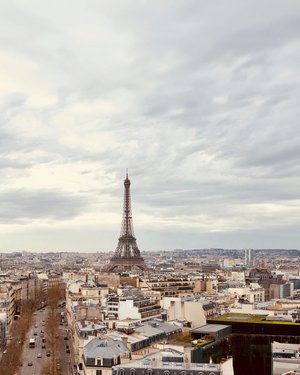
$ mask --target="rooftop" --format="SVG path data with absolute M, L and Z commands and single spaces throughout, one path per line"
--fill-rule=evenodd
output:
M 277 321 L 275 316 L 273 320 L 266 320 L 267 314 L 265 315 L 256 315 L 237 313 L 231 313 L 233 314 L 228 314 L 222 315 L 212 319 L 215 321 L 229 322 L 252 323 L 274 324 L 296 325 L 300 325 L 300 323 L 296 323 L 288 321 Z
M 129 352 L 127 348 L 122 342 L 123 341 L 113 340 L 105 340 L 97 338 L 96 338 L 92 340 L 87 344 L 86 344 L 83 350 L 84 352 L 84 356 L 87 358 L 95 358 L 99 357 L 106 358 L 112 358 L 121 354 L 124 354 Z
M 181 353 L 171 349 L 169 350 L 165 350 L 146 356 L 142 359 L 128 362 L 114 367 L 114 369 L 129 368 L 147 368 L 158 369 L 171 367 L 175 368 L 179 370 L 186 370 L 188 369 L 198 371 L 210 370 L 211 371 L 221 371 L 221 365 L 217 364 L 196 363 L 184 362 L 184 355 Z
M 215 333 L 223 330 L 229 327 L 228 325 L 216 324 L 207 324 L 196 328 L 191 331 L 194 333 L 207 333 L 207 334 L 211 333 Z

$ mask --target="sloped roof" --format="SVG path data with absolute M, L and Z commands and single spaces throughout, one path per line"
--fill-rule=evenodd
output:
M 104 359 L 108 359 L 112 358 L 121 354 L 128 353 L 129 351 L 122 341 L 116 340 L 105 340 L 97 338 L 93 339 L 89 342 L 89 343 L 84 346 L 83 350 L 85 358 L 95 358 L 100 357 Z

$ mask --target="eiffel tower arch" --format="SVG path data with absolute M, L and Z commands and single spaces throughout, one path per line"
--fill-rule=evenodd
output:
M 124 195 L 123 214 L 120 237 L 119 237 L 117 246 L 113 256 L 110 261 L 106 270 L 108 272 L 120 272 L 136 270 L 143 271 L 147 268 L 144 260 L 137 245 L 136 239 L 134 235 L 134 231 L 133 227 L 131 207 L 130 188 L 131 183 L 128 177 L 128 172 L 124 181 Z

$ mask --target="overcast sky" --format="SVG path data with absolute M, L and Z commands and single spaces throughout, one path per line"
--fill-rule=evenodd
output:
M 0 251 L 26 250 L 39 251 L 55 250 L 68 251 L 115 251 L 120 230 L 123 204 L 123 182 L 128 167 L 130 179 L 134 228 L 140 250 L 171 250 L 175 248 L 300 248 L 300 2 L 286 0 L 218 1 L 196 0 L 62 0 L 58 1 L 24 0 L 1 1 L 0 33 Z

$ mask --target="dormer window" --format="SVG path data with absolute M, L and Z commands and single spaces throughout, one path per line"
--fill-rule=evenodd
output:
M 97 357 L 96 360 L 96 366 L 103 366 L 103 358 L 101 357 Z

